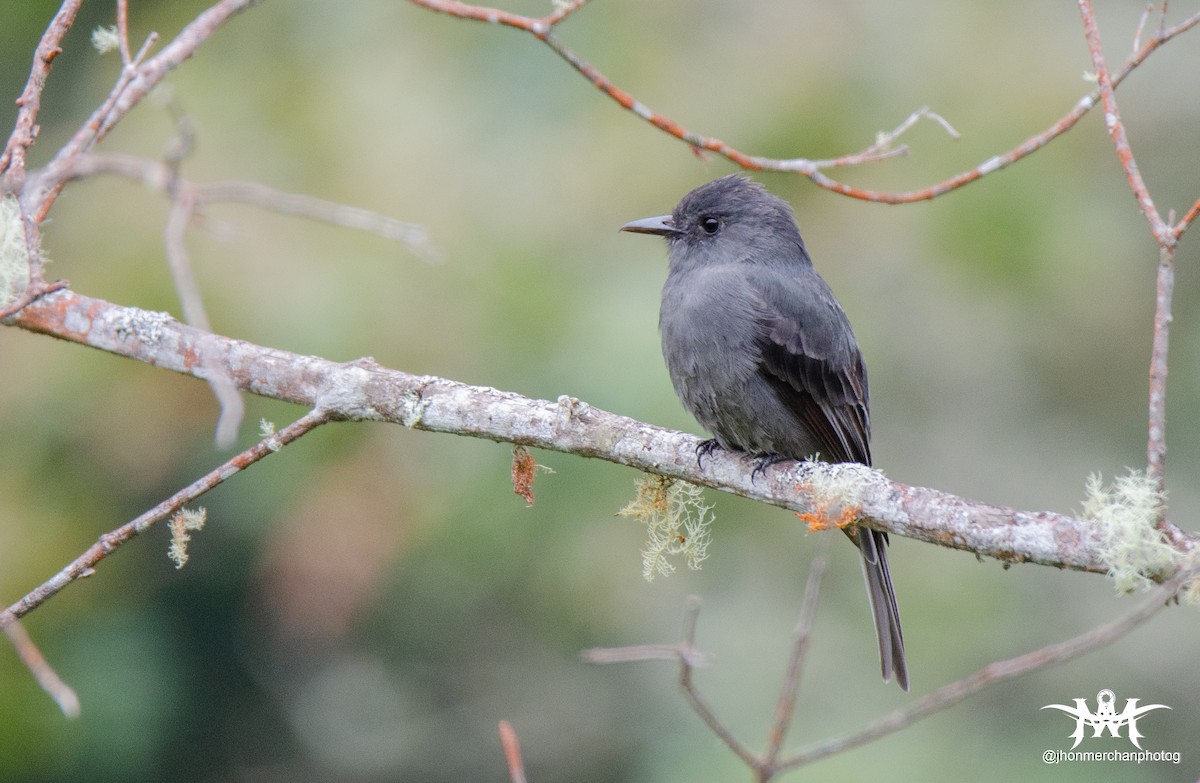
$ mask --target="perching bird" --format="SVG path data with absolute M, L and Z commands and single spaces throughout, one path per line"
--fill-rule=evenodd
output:
M 779 460 L 817 457 L 830 462 L 871 463 L 869 401 L 866 369 L 848 319 L 827 283 L 814 270 L 789 204 L 738 174 L 713 181 L 686 194 L 671 214 L 629 222 L 621 230 L 665 236 L 669 247 L 669 271 L 662 293 L 660 324 L 663 352 L 673 385 L 683 404 L 714 438 L 697 449 L 698 459 L 715 446 L 744 451 L 759 457 L 758 471 Z M 899 616 L 886 558 L 887 534 L 852 526 L 844 530 L 860 551 L 878 639 L 884 681 L 894 677 L 908 691 L 908 676 Z

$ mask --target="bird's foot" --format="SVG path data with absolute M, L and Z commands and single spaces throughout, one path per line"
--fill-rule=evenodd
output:
M 703 459 L 711 455 L 716 449 L 721 448 L 716 439 L 706 439 L 698 443 L 695 450 L 698 467 L 703 467 Z
M 764 474 L 767 468 L 777 463 L 787 460 L 787 458 L 777 453 L 768 453 L 755 455 L 758 462 L 751 475 L 752 482 L 760 475 Z

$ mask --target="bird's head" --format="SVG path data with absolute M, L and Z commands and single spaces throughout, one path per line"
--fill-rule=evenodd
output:
M 767 192 L 760 184 L 736 173 L 713 181 L 689 191 L 670 214 L 633 221 L 622 226 L 623 231 L 659 235 L 668 239 L 672 269 L 739 262 L 799 260 L 807 264 L 808 257 L 791 208 L 785 201 Z

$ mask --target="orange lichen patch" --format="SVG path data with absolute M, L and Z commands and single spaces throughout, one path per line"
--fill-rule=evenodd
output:
M 862 508 L 859 504 L 845 503 L 821 497 L 819 493 L 813 492 L 812 487 L 808 485 L 798 485 L 797 489 L 809 493 L 813 498 L 814 505 L 811 511 L 803 512 L 795 512 L 799 520 L 805 523 L 810 531 L 817 532 L 826 530 L 832 527 L 843 529 L 855 523 L 861 514 Z
M 513 448 L 512 479 L 514 493 L 526 501 L 528 507 L 532 507 L 534 503 L 533 485 L 536 469 L 538 465 L 528 450 L 523 446 L 518 445 Z

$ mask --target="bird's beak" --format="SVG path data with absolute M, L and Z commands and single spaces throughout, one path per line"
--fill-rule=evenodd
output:
M 664 215 L 632 221 L 622 226 L 620 230 L 635 233 L 651 234 L 669 237 L 677 235 L 681 232 L 674 226 L 671 215 Z

